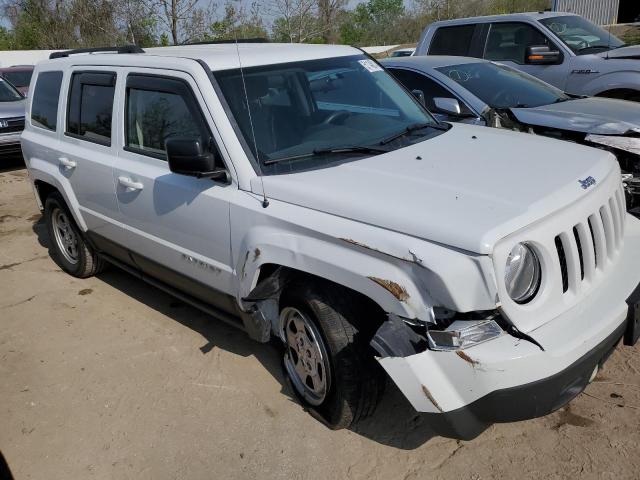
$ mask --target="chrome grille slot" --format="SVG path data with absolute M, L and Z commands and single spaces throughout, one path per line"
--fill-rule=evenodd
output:
M 607 205 L 603 205 L 599 210 L 600 215 L 603 228 L 605 243 L 606 253 L 609 258 L 613 258 L 614 246 L 614 242 L 613 223 L 610 212 Z
M 582 248 L 582 244 L 578 230 L 577 224 L 573 229 L 574 236 L 577 247 L 580 265 L 580 280 L 584 280 L 585 271 L 584 266 L 584 261 Z
M 566 258 L 564 247 L 560 236 L 555 236 L 555 244 L 558 255 L 560 265 L 560 269 L 562 278 L 562 283 L 563 293 L 567 292 L 568 288 L 568 274 Z
M 589 224 L 592 231 L 595 248 L 594 247 L 596 258 L 596 264 L 597 268 L 601 268 L 604 266 L 607 255 L 606 250 L 606 244 L 604 230 L 601 215 L 599 214 L 594 214 L 589 217 Z
M 582 268 L 582 279 L 591 280 L 594 274 L 596 266 L 596 252 L 594 246 L 594 235 L 588 222 L 578 224 L 574 227 L 574 231 L 577 232 L 582 262 L 581 264 Z
M 621 220 L 614 196 L 609 199 L 609 210 L 610 210 L 614 228 L 614 246 L 616 252 L 620 243 L 621 235 Z

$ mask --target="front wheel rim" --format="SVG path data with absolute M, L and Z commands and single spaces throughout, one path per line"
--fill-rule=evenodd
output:
M 59 250 L 67 261 L 74 265 L 78 263 L 78 238 L 71 224 L 71 222 L 67 214 L 59 208 L 55 208 L 52 212 L 51 217 L 54 236 L 54 239 Z
M 318 329 L 310 319 L 301 311 L 292 307 L 285 307 L 281 313 L 280 322 L 283 340 L 285 341 L 286 349 L 284 360 L 285 367 L 295 389 L 309 403 L 315 406 L 320 405 L 325 399 L 329 390 L 331 375 L 329 360 L 326 347 Z

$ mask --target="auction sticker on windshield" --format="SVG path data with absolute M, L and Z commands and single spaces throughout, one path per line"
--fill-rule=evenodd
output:
M 374 73 L 372 72 L 382 71 L 382 69 L 377 63 L 372 60 L 368 59 L 363 59 L 365 60 L 359 60 L 359 62 L 364 68 L 370 72 Z

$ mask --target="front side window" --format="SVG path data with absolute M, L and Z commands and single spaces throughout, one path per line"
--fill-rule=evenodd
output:
M 24 97 L 16 90 L 14 86 L 8 83 L 1 78 L 0 79 L 0 102 L 12 102 L 22 100 Z
M 492 108 L 501 109 L 519 107 L 535 107 L 569 100 L 570 98 L 561 91 L 525 73 L 510 67 L 487 62 L 445 66 L 436 69 L 461 85 Z
M 113 103 L 116 77 L 116 73 L 90 72 L 75 72 L 72 77 L 69 98 L 68 116 L 66 133 L 93 142 L 109 146 L 111 142 L 111 132 Z
M 466 56 L 470 54 L 471 47 L 476 25 L 459 25 L 461 26 L 440 27 L 434 34 L 429 51 L 429 55 L 445 55 Z
M 472 115 L 473 113 L 468 106 L 448 90 L 436 82 L 425 75 L 408 70 L 397 68 L 391 68 L 389 69 L 398 80 L 409 90 L 420 90 L 424 94 L 426 107 L 433 112 L 438 112 L 434 99 L 437 98 L 449 98 L 457 100 L 461 107 L 461 113 L 464 115 Z
M 441 126 L 393 78 L 376 63 L 363 55 L 351 56 L 247 68 L 240 70 L 214 71 L 215 76 L 234 117 L 247 147 L 260 164 L 262 173 L 281 173 L 304 168 L 317 168 L 337 159 L 344 160 L 353 156 L 355 146 L 361 155 L 367 147 L 373 150 L 397 148 L 403 143 L 423 140 Z M 413 127 L 410 134 L 394 142 L 384 143 L 390 137 L 406 130 L 409 126 Z M 326 152 L 347 147 L 347 151 Z
M 181 80 L 154 76 L 138 75 L 130 75 L 127 80 L 126 115 L 126 149 L 162 159 L 166 159 L 166 149 L 165 144 L 168 139 L 180 137 L 197 138 L 203 146 L 209 142 L 210 135 L 191 91 L 187 84 Z
M 33 125 L 43 128 L 55 131 L 57 126 L 57 116 L 60 92 L 63 75 L 62 71 L 52 71 L 50 72 L 43 72 L 39 74 L 37 79 L 32 102 L 31 113 L 31 121 Z
M 487 40 L 484 58 L 489 60 L 506 61 L 511 61 L 520 64 L 525 64 L 526 51 L 527 47 L 547 45 L 553 49 L 553 47 L 545 36 L 535 28 L 525 23 L 517 22 L 510 22 L 506 23 L 495 23 L 491 25 L 490 31 Z
M 612 49 L 619 48 L 626 44 L 614 35 L 588 21 L 585 18 L 575 15 L 563 16 L 542 19 L 539 21 L 553 32 L 572 50 L 579 55 L 598 53 Z
M 3 76 L 12 84 L 17 87 L 28 87 L 30 83 L 33 72 L 32 70 L 19 70 L 15 71 L 8 71 L 4 72 Z

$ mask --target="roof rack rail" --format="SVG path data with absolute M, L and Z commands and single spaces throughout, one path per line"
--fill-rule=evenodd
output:
M 114 47 L 107 47 L 85 48 L 74 49 L 51 53 L 49 57 L 51 59 L 69 57 L 70 55 L 86 53 L 107 52 L 115 52 L 119 54 L 140 53 L 145 53 L 144 50 L 136 45 L 124 45 L 126 46 Z
M 215 40 L 203 41 L 196 42 L 185 44 L 186 45 L 196 45 L 219 44 L 229 44 L 240 43 L 269 43 L 269 39 L 262 37 L 255 37 L 257 38 L 239 39 L 238 40 L 232 39 Z

